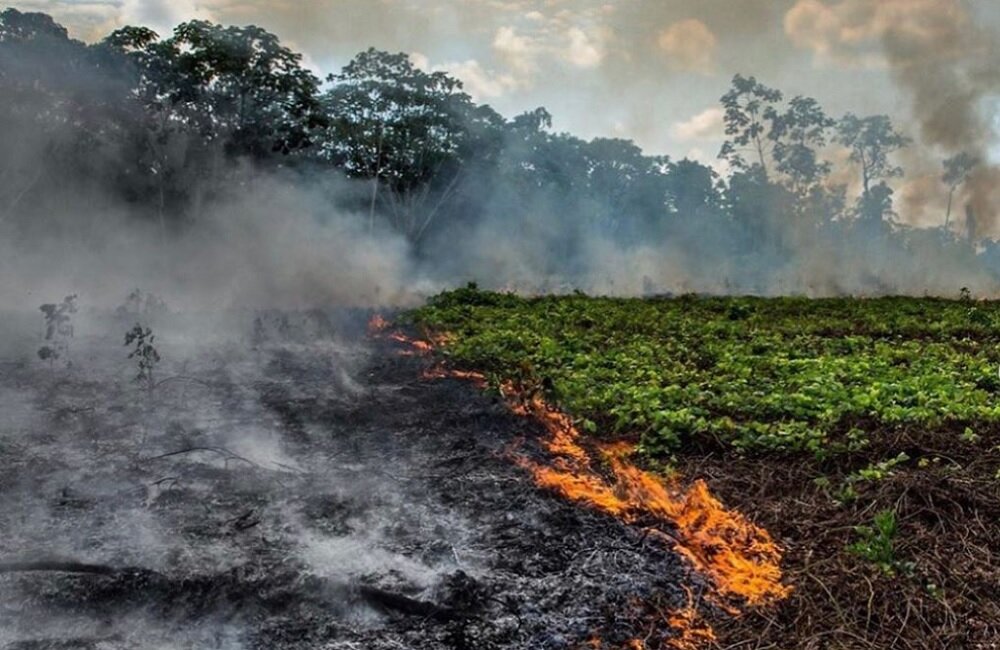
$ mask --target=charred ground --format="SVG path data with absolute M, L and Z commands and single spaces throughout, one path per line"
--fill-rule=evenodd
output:
M 703 587 L 668 548 L 629 526 L 541 490 L 506 455 L 511 446 L 540 457 L 538 424 L 512 415 L 501 401 L 460 380 L 420 378 L 429 360 L 401 354 L 393 342 L 364 340 L 352 318 L 318 313 L 265 319 L 268 326 L 249 335 L 266 341 L 173 345 L 184 338 L 163 325 L 161 382 L 151 393 L 135 383 L 117 336 L 77 336 L 71 344 L 72 367 L 52 366 L 26 356 L 4 359 L 0 385 L 4 398 L 0 522 L 0 645 L 12 649 L 164 647 L 274 648 L 576 648 L 596 637 L 614 648 L 640 636 L 658 644 L 671 634 L 669 628 L 649 629 L 647 607 L 677 608 Z

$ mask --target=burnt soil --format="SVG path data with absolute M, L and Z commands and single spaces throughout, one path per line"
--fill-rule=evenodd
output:
M 161 333 L 163 361 L 152 393 L 132 381 L 134 371 L 118 338 L 75 339 L 71 367 L 46 365 L 29 354 L 0 360 L 0 647 L 13 649 L 224 648 L 462 649 L 620 647 L 636 636 L 659 648 L 671 631 L 649 623 L 648 611 L 681 607 L 704 587 L 670 549 L 612 518 L 574 505 L 536 488 L 529 476 L 508 459 L 511 448 L 539 456 L 540 425 L 512 415 L 501 401 L 460 380 L 421 380 L 427 359 L 400 355 L 396 345 L 335 331 L 274 338 L 265 343 L 172 344 L 169 329 Z

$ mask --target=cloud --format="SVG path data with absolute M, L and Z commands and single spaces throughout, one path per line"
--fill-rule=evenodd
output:
M 538 70 L 537 58 L 541 47 L 531 39 L 518 33 L 513 27 L 503 26 L 497 30 L 492 42 L 492 49 L 498 58 L 509 70 L 503 72 L 487 67 L 477 58 L 433 64 L 427 56 L 420 52 L 410 53 L 411 59 L 417 67 L 427 71 L 443 71 L 462 81 L 465 91 L 476 101 L 504 96 L 513 91 L 530 87 Z
M 712 74 L 715 67 L 715 54 L 718 42 L 717 37 L 704 23 L 696 19 L 686 19 L 671 25 L 661 32 L 657 41 L 659 48 L 669 56 L 669 63 L 673 68 L 684 71 Z
M 465 90 L 475 101 L 502 96 L 520 87 L 518 80 L 511 76 L 486 69 L 478 60 L 470 59 L 463 61 L 438 64 L 431 64 L 427 56 L 419 52 L 413 52 L 409 54 L 411 60 L 416 67 L 427 72 L 445 72 L 461 81 Z
M 539 51 L 538 45 L 530 39 L 517 33 L 513 27 L 503 26 L 498 29 L 492 43 L 493 50 L 501 60 L 514 70 L 524 75 L 531 75 L 538 69 L 536 58 Z
M 445 70 L 462 81 L 466 91 L 474 100 L 479 101 L 485 98 L 492 98 L 501 96 L 520 87 L 518 80 L 512 76 L 485 69 L 476 59 L 470 59 L 462 62 L 443 64 L 438 68 Z
M 820 0 L 798 0 L 785 15 L 783 23 L 785 33 L 795 46 L 812 51 L 820 62 L 827 63 L 831 62 L 849 66 L 886 66 L 883 50 L 884 40 L 892 34 L 941 46 L 945 40 L 954 40 L 957 30 L 967 17 L 958 0 L 839 0 L 833 3 Z M 945 54 L 937 50 L 934 54 Z
M 568 43 L 564 53 L 564 58 L 573 65 L 583 68 L 590 68 L 599 65 L 604 58 L 604 51 L 602 39 L 599 35 L 589 34 L 579 27 L 571 27 L 565 32 Z
M 687 120 L 675 123 L 671 126 L 671 134 L 675 139 L 683 141 L 715 139 L 724 137 L 724 110 L 720 107 L 710 107 L 693 116 Z
M 173 27 L 182 22 L 197 19 L 215 21 L 215 15 L 202 4 L 191 0 L 125 0 L 121 4 L 119 19 L 123 24 L 142 25 L 149 26 L 161 33 L 169 34 Z

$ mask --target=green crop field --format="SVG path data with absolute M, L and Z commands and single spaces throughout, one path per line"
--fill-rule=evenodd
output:
M 958 429 L 967 437 L 974 436 L 978 425 L 1000 422 L 1000 303 L 900 298 L 811 300 L 794 298 L 767 299 L 745 298 L 608 299 L 577 296 L 529 299 L 465 289 L 441 295 L 414 315 L 422 325 L 456 335 L 445 351 L 457 362 L 491 373 L 495 378 L 542 384 L 549 397 L 593 431 L 640 436 L 642 451 L 656 456 L 690 448 L 725 446 L 749 454 L 768 452 L 809 452 L 819 456 L 860 449 L 883 429 L 911 426 Z
M 414 325 L 443 342 L 439 351 L 455 367 L 482 371 L 495 387 L 509 380 L 544 395 L 596 439 L 624 439 L 637 443 L 636 461 L 660 472 L 676 471 L 681 480 L 703 478 L 722 499 L 768 529 L 784 548 L 783 573 L 794 591 L 773 613 L 745 615 L 722 638 L 760 638 L 761 647 L 811 647 L 817 634 L 833 647 L 987 647 L 1000 623 L 1000 416 L 1000 303 L 974 300 L 964 291 L 953 300 L 909 298 L 837 299 L 714 297 L 615 299 L 573 295 L 530 298 L 480 291 L 471 286 L 437 296 L 408 316 Z

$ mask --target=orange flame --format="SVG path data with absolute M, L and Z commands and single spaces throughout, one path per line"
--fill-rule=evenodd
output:
M 478 388 L 485 389 L 488 385 L 486 377 L 481 373 L 473 371 L 465 371 L 446 368 L 440 364 L 426 370 L 422 374 L 422 378 L 431 380 L 448 378 L 452 378 L 470 381 L 474 385 Z
M 720 595 L 753 606 L 771 604 L 788 596 L 792 588 L 781 583 L 781 551 L 767 532 L 736 511 L 727 510 L 701 479 L 684 489 L 675 481 L 665 481 L 627 461 L 636 446 L 625 441 L 594 443 L 591 450 L 569 416 L 549 405 L 537 394 L 528 395 L 509 381 L 500 387 L 513 413 L 538 420 L 549 435 L 541 443 L 554 458 L 546 465 L 519 453 L 513 460 L 532 473 L 537 485 L 631 523 L 643 522 L 649 533 L 674 547 L 694 569 L 708 576 Z M 691 650 L 716 639 L 711 627 L 702 620 L 689 592 L 688 605 L 663 616 L 676 635 L 668 642 L 676 650 Z M 389 338 L 410 346 L 400 354 L 424 355 L 451 339 L 446 335 L 430 336 L 430 343 L 395 332 Z M 484 389 L 488 382 L 482 373 L 450 369 L 440 364 L 423 372 L 426 379 L 454 378 L 465 379 Z M 646 643 L 635 638 L 622 650 L 645 650 Z M 599 636 L 587 642 L 596 649 L 603 646 Z M 740 610 L 722 603 L 716 603 L 736 615 Z
M 375 313 L 369 320 L 367 324 L 367 331 L 370 337 L 380 334 L 390 326 L 390 323 L 380 314 Z
M 615 481 L 608 481 L 593 469 L 594 460 L 580 444 L 580 434 L 568 416 L 551 408 L 536 396 L 515 405 L 515 413 L 534 415 L 546 428 L 551 437 L 543 444 L 558 458 L 550 465 L 543 465 L 523 457 L 517 462 L 531 471 L 539 485 L 551 489 L 572 500 L 582 502 L 629 522 L 650 519 L 667 530 L 657 530 L 662 536 L 676 539 L 675 547 L 696 569 L 708 575 L 722 595 L 739 597 L 752 606 L 766 604 L 785 598 L 791 589 L 782 584 L 780 566 L 781 552 L 768 533 L 747 520 L 741 513 L 728 510 L 712 495 L 704 481 L 697 480 L 685 491 L 674 484 L 668 485 L 654 475 L 627 462 L 626 456 L 634 450 L 632 445 L 622 442 L 599 444 L 598 448 Z M 677 531 L 673 537 L 665 532 L 671 529 Z M 514 388 L 508 384 L 506 393 Z
M 687 604 L 683 608 L 675 610 L 669 613 L 667 621 L 672 629 L 676 632 L 676 636 L 669 640 L 669 645 L 676 650 L 695 650 L 704 644 L 715 641 L 716 637 L 711 627 L 701 618 L 690 589 L 685 588 L 687 595 Z

